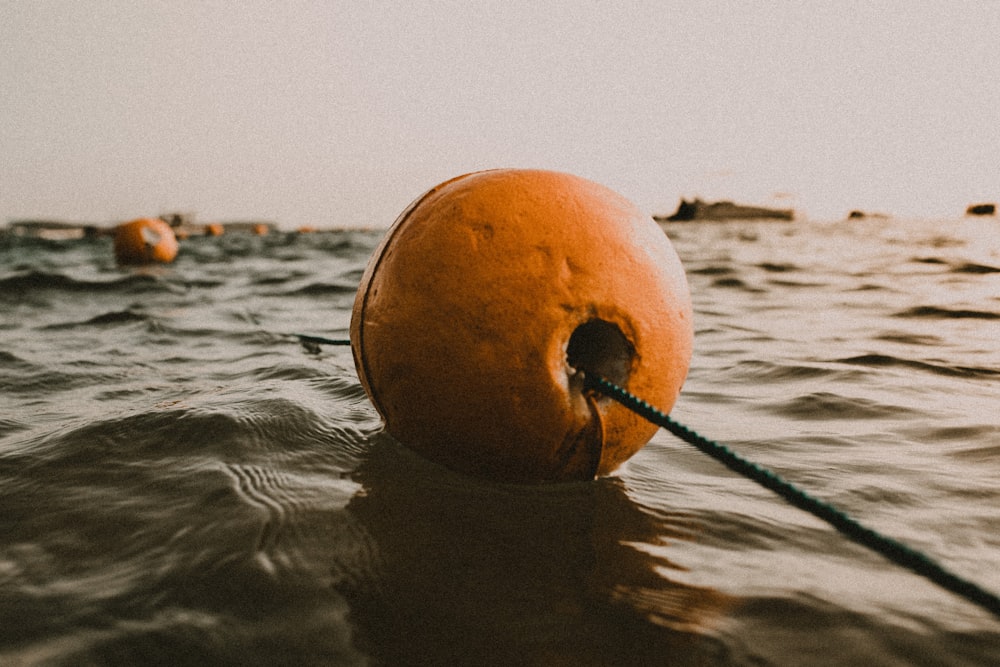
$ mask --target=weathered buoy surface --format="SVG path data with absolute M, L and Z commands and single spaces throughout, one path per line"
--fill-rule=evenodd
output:
M 117 225 L 114 236 L 114 253 L 118 264 L 135 264 L 168 263 L 174 260 L 178 251 L 177 239 L 171 227 L 165 222 L 157 218 L 141 218 Z
M 669 240 L 653 219 L 615 191 L 576 176 L 552 171 L 503 169 L 466 174 L 436 186 L 412 203 L 394 223 L 369 261 L 356 296 L 351 321 L 351 345 L 359 378 L 389 433 L 407 447 L 454 470 L 498 481 L 531 483 L 590 479 L 613 471 L 649 441 L 657 427 L 610 399 L 584 392 L 582 370 L 600 374 L 666 411 L 673 407 L 689 368 L 693 339 L 691 298 L 683 268 Z

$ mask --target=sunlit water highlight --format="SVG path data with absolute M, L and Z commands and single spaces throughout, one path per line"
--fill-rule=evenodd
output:
M 571 664 L 978 665 L 1000 663 L 1000 620 L 874 554 L 663 432 L 614 476 L 591 483 L 536 487 L 499 486 L 465 478 L 427 463 L 379 432 L 379 421 L 358 382 L 348 347 L 302 345 L 292 333 L 346 337 L 354 292 L 380 231 L 189 239 L 173 266 L 118 270 L 107 239 L 55 242 L 0 238 L 0 663 L 22 665 L 239 664 Z M 672 416 L 988 589 L 1000 592 L 1000 425 L 1000 222 L 969 218 L 948 221 L 868 220 L 832 224 L 718 223 L 667 227 L 689 275 L 697 315 L 694 366 Z

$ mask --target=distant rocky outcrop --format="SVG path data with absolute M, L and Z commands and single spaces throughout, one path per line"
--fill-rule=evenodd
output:
M 851 211 L 850 211 L 847 217 L 852 220 L 871 219 L 887 219 L 889 216 L 883 213 L 871 213 L 856 209 Z
M 707 202 L 696 198 L 693 200 L 681 199 L 677 209 L 673 214 L 667 216 L 657 215 L 652 216 L 657 222 L 674 221 L 748 220 L 746 219 L 790 221 L 794 219 L 794 210 L 742 205 L 729 201 Z
M 970 205 L 966 210 L 966 215 L 975 216 L 995 215 L 996 211 L 996 205 L 993 203 L 982 203 Z

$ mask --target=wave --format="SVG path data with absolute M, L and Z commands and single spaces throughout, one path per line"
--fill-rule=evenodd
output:
M 738 363 L 732 370 L 734 377 L 756 382 L 761 381 L 785 381 L 808 380 L 828 378 L 852 379 L 855 375 L 843 369 L 829 366 L 781 363 L 758 360 L 746 360 Z
M 874 340 L 877 340 L 908 345 L 912 345 L 934 347 L 940 345 L 942 341 L 940 337 L 931 335 L 921 334 L 917 334 L 909 332 L 893 331 L 888 331 L 874 336 Z
M 331 295 L 335 296 L 344 295 L 354 295 L 357 291 L 358 283 L 337 283 L 315 282 L 290 291 L 286 293 L 273 294 L 269 296 L 320 296 Z
M 805 421 L 857 419 L 874 419 L 900 416 L 918 413 L 912 409 L 863 398 L 854 398 L 828 392 L 816 392 L 788 399 L 783 399 L 780 403 L 761 406 L 760 409 L 782 417 Z
M 792 662 L 796 664 L 964 664 L 973 665 L 1000 660 L 1000 634 L 993 630 L 974 632 L 949 632 L 932 626 L 932 633 L 923 621 L 910 628 L 886 618 L 886 607 L 891 604 L 891 599 L 870 610 L 861 611 L 840 607 L 817 595 L 802 593 L 792 596 L 756 595 L 744 599 L 732 616 L 746 628 L 746 636 L 754 639 L 741 644 L 734 655 L 734 664 L 789 665 L 788 655 L 801 656 Z M 859 642 L 854 639 L 861 626 L 870 640 Z
M 153 322 L 154 318 L 147 314 L 141 313 L 131 309 L 121 311 L 114 311 L 102 314 L 80 322 L 66 322 L 47 325 L 40 328 L 42 330 L 52 330 L 71 329 L 81 327 L 118 325 L 123 324 L 129 324 L 139 322 Z
M 708 267 L 696 268 L 687 269 L 687 275 L 730 275 L 736 272 L 731 266 L 723 265 L 713 265 Z
M 742 290 L 751 293 L 765 293 L 767 290 L 757 287 L 752 286 L 740 278 L 731 277 L 729 278 L 721 278 L 713 281 L 712 286 L 717 287 Z
M 960 274 L 990 274 L 1000 272 L 1000 267 L 976 262 L 966 261 L 956 261 L 938 257 L 915 257 L 911 261 L 918 263 L 932 265 L 946 266 L 950 267 L 950 272 Z
M 993 320 L 1000 319 L 1000 313 L 990 311 L 986 311 L 966 309 L 953 309 L 934 306 L 917 306 L 894 314 L 895 317 L 906 318 L 951 319 L 974 319 Z
M 756 267 L 762 269 L 767 272 L 778 273 L 783 273 L 793 271 L 799 271 L 800 267 L 790 263 L 763 262 L 756 265 Z
M 953 272 L 957 273 L 978 274 L 983 274 L 1000 273 L 1000 267 L 975 263 L 963 263 L 953 268 Z
M 97 365 L 90 369 L 81 364 L 76 365 L 84 370 L 62 370 L 35 364 L 25 363 L 4 376 L 4 390 L 13 395 L 28 398 L 50 395 L 55 392 L 60 392 L 80 388 L 93 387 L 120 381 L 125 371 L 102 365 Z
M 19 420 L 7 417 L 0 417 L 0 438 L 2 438 L 15 433 L 30 429 L 29 425 Z
M 21 293 L 31 291 L 50 290 L 70 292 L 100 292 L 123 291 L 141 292 L 164 288 L 165 282 L 150 274 L 134 273 L 105 280 L 87 280 L 74 278 L 64 274 L 30 270 L 0 279 L 0 293 L 5 292 Z
M 928 372 L 939 375 L 963 377 L 993 377 L 1000 376 L 1000 370 L 991 368 L 984 368 L 944 365 L 899 358 L 890 355 L 874 354 L 868 354 L 835 360 L 835 363 L 849 364 L 881 368 L 892 367 L 899 367 Z

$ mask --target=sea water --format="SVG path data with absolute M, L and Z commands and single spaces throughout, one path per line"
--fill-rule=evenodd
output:
M 1000 619 L 854 542 L 663 431 L 614 475 L 591 482 L 537 487 L 497 485 L 458 475 L 423 460 L 386 435 L 359 382 L 348 346 L 304 342 L 296 334 L 346 339 L 354 293 L 382 231 L 332 231 L 312 234 L 228 235 L 184 240 L 175 264 L 148 268 L 117 268 L 107 237 L 55 242 L 4 235 L 0 252 L 0 665 L 1000 665 Z M 947 220 L 872 219 L 837 222 L 668 223 L 664 228 L 684 263 L 693 294 L 696 333 L 691 372 L 672 416 L 879 531 L 929 555 L 948 569 L 996 593 L 1000 588 L 1000 226 L 993 217 Z

